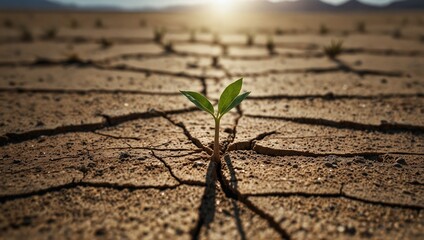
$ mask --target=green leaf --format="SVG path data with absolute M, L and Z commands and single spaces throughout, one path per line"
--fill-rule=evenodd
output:
M 250 93 L 251 92 L 248 92 L 244 93 L 236 97 L 230 104 L 226 109 L 225 108 L 221 114 L 221 116 L 222 116 L 228 112 L 232 109 L 240 104 Z
M 224 110 L 227 109 L 230 104 L 231 104 L 241 91 L 243 78 L 242 78 L 227 86 L 226 88 L 221 95 L 219 100 L 218 107 L 218 113 L 221 115 L 223 115 Z
M 201 94 L 196 92 L 186 91 L 179 91 L 192 102 L 199 108 L 209 113 L 214 116 L 214 110 L 213 106 L 205 96 Z

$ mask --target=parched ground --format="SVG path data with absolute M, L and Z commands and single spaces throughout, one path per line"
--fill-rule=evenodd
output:
M 0 239 L 338 239 L 424 239 L 424 20 L 422 13 L 376 14 L 333 14 L 241 15 L 232 17 L 176 14 L 12 13 L 0 13 L 1 24 L 0 36 Z M 199 111 L 179 94 L 179 90 L 200 91 L 216 102 L 225 85 L 244 76 L 244 89 L 253 93 L 240 107 L 223 118 L 221 133 L 222 165 L 218 166 L 209 162 L 214 131 L 211 116 Z M 334 59 L 327 58 L 321 49 L 334 39 L 344 40 L 343 53 Z M 155 29 L 165 29 L 163 36 L 155 34 Z

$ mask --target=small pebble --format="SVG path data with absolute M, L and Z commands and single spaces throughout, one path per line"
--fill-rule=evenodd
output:
M 196 167 L 201 167 L 205 166 L 205 163 L 201 161 L 196 161 L 195 163 L 194 161 L 193 167 L 198 168 Z
M 324 165 L 327 167 L 332 168 L 337 168 L 337 164 L 335 163 L 326 162 Z
M 356 228 L 352 226 L 353 227 L 346 227 L 345 232 L 347 234 L 352 235 L 352 236 L 356 234 Z
M 402 165 L 398 163 L 396 163 L 392 166 L 399 168 L 402 168 Z
M 119 158 L 122 159 L 129 158 L 130 156 L 130 154 L 126 152 L 121 152 Z
M 19 164 L 23 161 L 16 159 L 14 161 L 13 159 L 13 164 Z
M 406 161 L 402 158 L 398 158 L 396 162 L 397 163 L 403 165 L 407 165 Z

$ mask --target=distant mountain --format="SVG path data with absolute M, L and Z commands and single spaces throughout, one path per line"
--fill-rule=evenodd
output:
M 328 11 L 365 11 L 382 10 L 399 8 L 400 9 L 417 9 L 419 8 L 424 9 L 424 0 L 406 0 L 392 3 L 391 5 L 385 6 L 368 5 L 357 0 L 351 0 L 339 5 L 334 5 L 323 2 L 320 0 L 298 0 L 296 1 L 283 1 L 277 2 L 261 1 L 239 2 L 237 5 L 237 11 L 241 12 L 248 11 L 271 12 L 297 12 Z M 161 11 L 177 12 L 186 11 L 203 11 L 208 9 L 211 7 L 206 4 L 201 4 L 197 5 L 185 6 L 181 5 L 168 7 L 160 10 Z
M 351 0 L 339 5 L 334 5 L 323 2 L 320 0 L 298 0 L 296 1 L 290 1 L 270 2 L 266 1 L 240 2 L 237 6 L 237 11 L 242 11 L 283 12 L 296 12 L 327 11 L 353 11 L 398 10 L 424 10 L 424 0 L 399 0 L 390 4 L 385 6 L 369 5 L 357 0 Z M 209 9 L 211 6 L 203 4 L 203 5 L 182 6 L 182 5 L 169 7 L 159 10 L 162 11 L 200 11 Z
M 77 5 L 71 4 L 64 4 L 47 0 L 0 0 L 0 9 L 9 10 L 47 10 L 51 11 L 58 10 L 72 10 L 76 11 L 80 10 L 85 11 L 83 10 L 104 11 L 122 11 L 122 9 L 117 7 L 112 6 L 102 5 L 90 7 L 82 7 Z
M 72 7 L 70 6 L 58 3 L 51 2 L 46 0 L 0 0 L 0 8 L 3 9 L 32 9 L 36 10 L 37 9 L 43 10 L 47 10 L 66 9 Z
M 365 11 L 376 10 L 383 8 L 381 7 L 380 7 L 372 5 L 368 5 L 356 0 L 351 0 L 349 1 L 337 6 L 336 9 L 336 10 L 347 11 L 362 11 L 367 10 Z
M 288 12 L 305 11 L 328 11 L 335 10 L 335 6 L 333 5 L 322 2 L 319 0 L 299 0 L 297 1 L 276 2 L 272 3 L 268 2 L 267 1 L 268 5 L 267 11 L 284 11 Z M 262 4 L 259 1 L 258 4 Z
M 245 1 L 237 2 L 237 11 L 240 12 L 258 11 L 259 12 L 287 12 L 310 11 L 331 11 L 336 10 L 336 6 L 323 2 L 319 0 L 298 0 L 296 1 L 283 1 L 279 2 L 259 1 Z M 197 4 L 199 5 L 183 6 L 182 5 L 167 7 L 159 11 L 170 11 L 168 12 L 177 11 L 205 11 L 210 9 L 210 5 L 206 4 Z
M 395 10 L 412 9 L 424 9 L 424 0 L 404 0 L 402 1 L 397 1 L 390 4 L 385 8 L 387 9 Z
M 282 1 L 278 2 L 260 1 L 251 1 L 239 2 L 237 6 L 237 11 L 242 12 L 250 11 L 267 12 L 303 12 L 320 11 L 362 11 L 385 10 L 415 10 L 424 9 L 424 0 L 400 0 L 392 3 L 386 6 L 381 6 L 369 5 L 356 0 L 350 0 L 340 5 L 335 6 L 321 1 L 322 0 L 298 0 L 296 1 Z M 177 12 L 200 11 L 207 11 L 211 6 L 207 4 L 189 5 L 180 5 L 168 7 L 160 9 L 148 8 L 137 8 L 129 10 L 111 6 L 100 5 L 96 6 L 84 7 L 76 5 L 56 3 L 50 0 L 0 0 L 0 9 L 4 9 L 9 10 L 13 9 L 34 10 L 54 10 L 93 11 L 152 11 Z
M 248 6 L 245 8 L 249 8 L 249 5 L 252 5 L 251 10 L 259 9 L 263 11 L 283 11 L 287 12 L 306 11 L 325 11 L 334 10 L 336 6 L 322 2 L 319 0 L 298 0 L 297 1 L 293 1 L 271 2 L 262 2 L 258 1 L 254 4 L 244 3 Z

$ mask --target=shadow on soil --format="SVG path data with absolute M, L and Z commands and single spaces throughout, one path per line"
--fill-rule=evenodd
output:
M 231 201 L 233 206 L 235 221 L 236 219 L 236 225 L 240 235 L 241 239 L 244 240 L 246 239 L 246 235 L 240 218 L 240 210 L 239 208 L 236 200 L 232 199 Z M 229 186 L 236 191 L 237 191 L 237 180 L 233 165 L 232 164 L 230 156 L 226 155 L 225 155 L 224 159 L 230 173 L 230 182 Z
M 218 179 L 217 178 L 217 173 L 221 170 L 221 166 L 214 161 L 210 161 L 207 172 L 206 177 L 206 187 L 202 199 L 201 205 L 199 209 L 198 216 L 199 220 L 196 227 L 192 233 L 193 239 L 198 239 L 200 234 L 201 229 L 203 226 L 209 229 L 210 225 L 213 221 L 215 216 L 216 206 L 216 202 L 217 188 L 216 184 Z M 240 209 L 235 199 L 230 199 L 232 206 L 233 206 L 234 216 L 237 228 L 238 231 L 242 240 L 246 240 L 246 235 L 244 230 L 240 216 Z M 237 180 L 233 166 L 230 158 L 227 154 L 224 158 L 227 165 L 229 169 L 231 175 L 230 186 L 235 190 L 237 190 Z
M 206 226 L 208 229 L 210 224 L 214 219 L 216 206 L 215 207 L 216 197 L 216 184 L 217 176 L 216 171 L 217 167 L 215 162 L 210 161 L 207 171 L 206 178 L 206 187 L 202 199 L 201 205 L 199 209 L 198 218 L 199 219 L 196 227 L 193 231 L 193 239 L 198 239 L 199 237 L 202 226 Z

